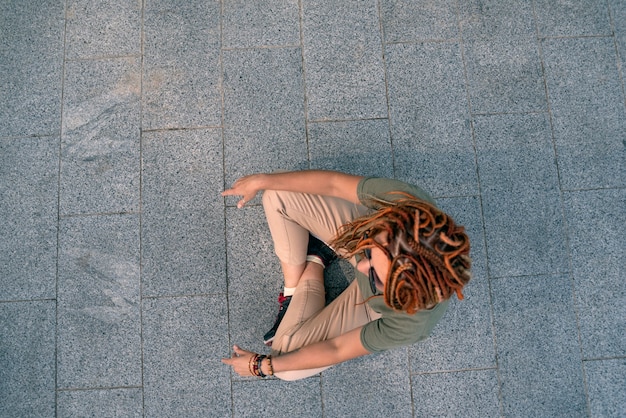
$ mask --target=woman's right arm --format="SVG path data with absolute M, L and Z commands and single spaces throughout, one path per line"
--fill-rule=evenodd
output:
M 273 173 L 269 174 L 261 173 L 242 177 L 237 180 L 230 189 L 224 191 L 221 196 L 228 196 L 235 195 L 243 197 L 236 205 L 240 208 L 255 197 L 260 190 L 278 190 L 298 192 L 338 197 L 358 204 L 357 187 L 362 177 L 334 171 L 313 170 Z

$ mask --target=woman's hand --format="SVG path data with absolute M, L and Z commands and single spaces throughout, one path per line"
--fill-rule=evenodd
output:
M 231 358 L 223 358 L 222 362 L 232 367 L 235 372 L 241 376 L 253 376 L 253 375 L 250 369 L 250 360 L 256 353 L 242 349 L 236 345 L 232 346 L 234 351 Z
M 221 195 L 224 196 L 242 196 L 242 198 L 237 204 L 237 208 L 242 208 L 248 202 L 254 198 L 261 189 L 259 180 L 261 179 L 262 174 L 255 174 L 238 178 L 230 189 L 225 190 Z

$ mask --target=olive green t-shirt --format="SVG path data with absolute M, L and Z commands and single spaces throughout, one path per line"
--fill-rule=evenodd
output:
M 361 342 L 366 349 L 371 352 L 378 352 L 397 347 L 408 345 L 426 339 L 436 324 L 444 314 L 449 304 L 449 300 L 443 301 L 439 303 L 431 309 L 419 311 L 411 315 L 404 312 L 395 311 L 386 305 L 382 296 L 370 298 L 367 304 L 376 312 L 382 314 L 382 317 L 365 325 L 361 332 Z M 394 201 L 405 196 L 393 192 L 405 192 L 434 205 L 434 200 L 425 191 L 420 188 L 397 180 L 381 178 L 367 177 L 360 181 L 357 189 L 358 197 L 362 204 L 373 209 L 379 209 L 374 200 Z M 356 279 L 362 294 L 365 300 L 373 296 L 367 276 L 356 270 Z

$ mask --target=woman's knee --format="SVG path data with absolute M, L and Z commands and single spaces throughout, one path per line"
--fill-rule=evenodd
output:
M 262 202 L 263 206 L 266 211 L 269 209 L 274 208 L 277 206 L 277 201 L 278 201 L 277 197 L 278 191 L 272 190 L 265 190 L 262 195 Z

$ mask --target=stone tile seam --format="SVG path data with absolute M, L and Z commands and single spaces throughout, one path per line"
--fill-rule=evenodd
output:
M 63 61 L 68 62 L 84 62 L 105 60 L 128 59 L 128 58 L 141 59 L 144 57 L 144 53 L 140 54 L 116 55 L 107 55 L 87 57 L 73 58 L 67 58 Z
M 264 50 L 275 49 L 291 49 L 304 48 L 298 44 L 286 44 L 284 45 L 264 45 L 245 47 L 221 47 L 220 50 L 223 51 L 242 51 L 262 49 Z
M 515 275 L 503 276 L 489 276 L 489 280 L 505 280 L 510 279 L 531 278 L 535 278 L 555 276 L 559 276 L 572 274 L 573 271 L 567 270 L 565 271 L 545 272 L 534 274 Z
M 192 130 L 213 130 L 224 129 L 226 125 L 207 125 L 205 126 L 195 126 L 175 127 L 153 128 L 140 128 L 140 134 L 152 133 L 157 132 L 172 132 Z
M 615 33 L 610 34 L 587 35 L 573 35 L 551 36 L 536 36 L 538 41 L 550 40 L 571 39 L 590 39 L 615 38 Z
M 55 301 L 54 324 L 54 358 L 53 362 L 54 366 L 54 408 L 55 416 L 58 415 L 59 401 L 59 397 L 58 390 L 60 381 L 59 376 L 59 365 L 60 361 L 59 346 L 60 311 L 58 298 L 59 294 L 59 285 L 61 257 L 61 222 L 62 216 L 61 212 L 62 172 L 63 141 L 64 129 L 65 97 L 67 56 L 68 20 L 68 5 L 66 0 L 63 4 L 62 57 L 60 80 L 60 91 L 58 115 L 59 120 L 58 133 L 59 141 L 57 151 L 57 197 L 56 242 L 55 279 Z
M 179 294 L 157 295 L 142 295 L 141 299 L 144 300 L 173 299 L 195 298 L 216 297 L 225 297 L 229 294 L 226 292 L 217 292 L 215 293 L 201 293 Z
M 480 371 L 492 370 L 497 371 L 499 367 L 497 365 L 492 367 L 488 367 L 468 368 L 456 369 L 434 370 L 427 371 L 408 373 L 411 377 L 423 375 L 433 375 L 451 373 L 465 372 Z
M 59 220 L 69 218 L 93 217 L 98 216 L 112 216 L 141 215 L 144 213 L 141 211 L 133 211 L 129 212 L 101 212 L 79 213 L 75 213 L 59 214 Z
M 582 358 L 583 363 L 589 363 L 601 361 L 623 360 L 626 360 L 626 354 L 622 356 L 597 357 L 589 358 Z
M 612 186 L 593 188 L 585 188 L 573 189 L 563 188 L 561 189 L 563 193 L 589 192 L 597 191 L 612 190 L 617 191 L 624 190 L 626 189 L 626 185 L 622 186 Z
M 391 120 L 388 116 L 386 117 L 376 117 L 356 118 L 334 119 L 307 119 L 307 122 L 315 124 L 328 123 L 337 123 L 348 122 L 371 121 L 378 121 Z
M 391 105 L 392 101 L 390 97 L 387 52 L 387 45 L 385 41 L 386 38 L 384 20 L 384 13 L 382 9 L 382 1 L 378 0 L 376 5 L 378 17 L 378 30 L 380 35 L 381 53 L 382 54 L 381 59 L 384 81 L 385 101 L 385 105 L 387 116 L 387 132 L 389 140 L 389 148 L 391 156 L 391 168 L 394 179 L 396 176 L 396 153 L 393 136 L 393 130 L 391 114 Z M 413 405 L 413 390 L 412 385 L 410 382 L 409 387 L 411 395 L 411 405 Z
M 139 389 L 144 389 L 143 385 L 139 386 L 133 385 L 128 386 L 116 386 L 106 387 L 107 386 L 100 387 L 79 387 L 57 388 L 55 392 L 83 392 L 87 391 L 110 390 L 116 390 Z
M 20 303 L 24 303 L 45 302 L 56 302 L 58 298 L 36 298 L 32 299 L 21 299 L 9 300 L 11 299 L 4 300 L 0 300 L 0 304 Z
M 33 139 L 42 139 L 59 138 L 58 134 L 48 133 L 41 133 L 39 134 L 32 134 L 20 136 L 21 135 L 15 136 L 0 136 L 0 141 L 4 141 L 19 140 L 32 138 Z

